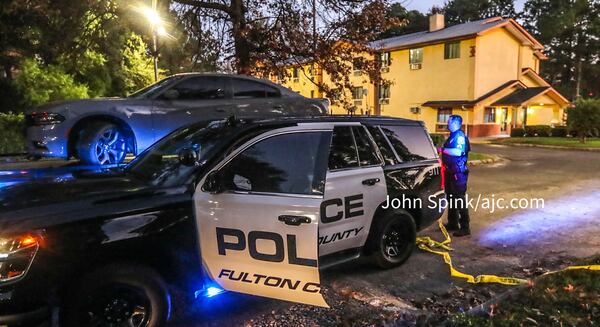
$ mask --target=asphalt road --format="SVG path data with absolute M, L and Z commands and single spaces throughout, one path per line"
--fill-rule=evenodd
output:
M 550 270 L 558 269 L 589 256 L 600 254 L 600 153 L 491 145 L 473 145 L 474 151 L 499 155 L 507 160 L 493 164 L 471 167 L 469 190 L 471 197 L 518 199 L 544 199 L 544 208 L 532 209 L 502 209 L 492 212 L 488 209 L 471 210 L 473 236 L 466 238 L 453 239 L 453 263 L 458 270 L 472 274 L 493 274 L 529 278 Z M 363 262 L 350 264 L 322 273 L 326 297 L 333 309 L 323 309 L 271 300 L 229 294 L 212 299 L 198 314 L 175 325 L 180 326 L 226 326 L 253 325 L 258 326 L 375 325 L 411 325 L 417 322 L 428 324 L 443 321 L 447 315 L 462 312 L 512 288 L 504 285 L 473 285 L 449 276 L 449 270 L 440 257 L 417 250 L 405 265 L 391 270 L 378 270 Z M 440 239 L 441 235 L 435 225 L 421 233 Z
M 506 159 L 502 162 L 471 167 L 469 193 L 472 198 L 491 199 L 544 199 L 544 208 L 490 210 L 481 207 L 471 211 L 473 236 L 465 238 L 453 239 L 453 263 L 458 270 L 472 274 L 493 274 L 526 278 L 563 267 L 582 258 L 600 254 L 600 152 L 575 151 L 493 145 L 473 145 L 474 151 L 499 155 Z M 450 277 L 448 268 L 440 257 L 417 250 L 405 265 L 391 270 L 379 270 L 364 262 L 351 263 L 322 273 L 325 296 L 332 308 L 326 309 L 230 293 L 223 294 L 195 306 L 192 314 L 178 319 L 172 326 L 260 326 L 401 325 L 412 325 L 417 321 L 424 324 L 442 322 L 447 315 L 464 311 L 507 290 L 511 286 L 493 285 L 470 285 L 459 279 Z M 38 171 L 49 173 L 60 170 L 39 170 L 47 166 L 63 166 L 64 162 L 34 163 Z M 27 169 L 30 164 L 0 164 L 0 169 Z M 441 235 L 436 226 L 432 226 L 421 233 L 439 239 Z M 29 171 L 24 176 L 37 176 Z

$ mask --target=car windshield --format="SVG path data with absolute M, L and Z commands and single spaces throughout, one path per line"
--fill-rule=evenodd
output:
M 163 90 L 164 86 L 171 84 L 171 82 L 181 79 L 183 77 L 180 75 L 168 77 L 157 82 L 142 89 L 135 92 L 128 97 L 133 98 L 141 99 L 145 98 L 151 98 L 159 92 Z
M 126 172 L 155 186 L 168 187 L 177 186 L 185 183 L 194 171 L 205 164 L 212 154 L 219 146 L 226 135 L 232 132 L 233 128 L 230 128 L 226 121 L 217 121 L 209 123 L 199 124 L 180 129 L 169 135 L 144 152 L 124 168 Z M 184 149 L 192 149 L 197 152 L 198 162 L 198 166 L 185 166 L 180 163 L 178 157 L 179 152 Z

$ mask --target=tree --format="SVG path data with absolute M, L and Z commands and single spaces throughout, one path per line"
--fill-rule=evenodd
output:
M 524 15 L 525 27 L 534 34 L 537 39 L 546 46 L 545 52 L 551 59 L 541 64 L 541 75 L 555 86 L 564 94 L 571 98 L 577 98 L 581 96 L 597 96 L 600 92 L 600 69 L 598 68 L 600 61 L 600 1 L 594 0 L 528 0 L 524 7 Z
M 600 99 L 580 99 L 575 102 L 575 107 L 567 110 L 567 124 L 570 130 L 575 131 L 582 143 L 586 143 L 587 137 L 595 136 L 596 137 L 600 136 Z
M 312 1 L 278 0 L 255 1 L 249 0 L 226 0 L 214 1 L 192 0 L 173 0 L 181 5 L 177 10 L 190 12 L 196 15 L 202 31 L 210 31 L 220 43 L 220 54 L 225 60 L 223 64 L 239 73 L 266 76 L 276 74 L 289 78 L 286 68 L 292 65 L 314 64 L 328 74 L 336 85 L 332 87 L 319 82 L 304 70 L 302 72 L 326 94 L 331 97 L 334 91 L 349 90 L 352 86 L 348 78 L 351 74 L 353 60 L 358 57 L 369 79 L 377 84 L 380 79 L 377 61 L 369 44 L 383 32 L 401 23 L 398 18 L 385 16 L 389 6 L 386 0 L 316 0 Z M 349 101 L 344 101 L 343 105 L 350 106 Z
M 510 18 L 517 18 L 518 16 L 514 6 L 514 0 L 448 0 L 445 4 L 443 9 L 448 23 L 451 25 L 498 16 Z
M 405 23 L 387 30 L 379 36 L 382 38 L 387 38 L 395 36 L 428 30 L 428 17 L 417 10 L 413 10 L 409 11 L 403 7 L 401 3 L 394 3 L 387 9 L 386 15 L 404 22 Z

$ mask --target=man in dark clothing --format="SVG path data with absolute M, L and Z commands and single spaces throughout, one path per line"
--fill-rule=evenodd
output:
M 470 148 L 469 140 L 463 131 L 461 130 L 462 120 L 461 116 L 455 115 L 450 115 L 448 122 L 448 129 L 451 133 L 441 149 L 442 161 L 445 169 L 444 173 L 445 189 L 449 203 L 448 218 L 448 222 L 445 226 L 448 231 L 456 231 L 453 236 L 463 236 L 470 235 L 469 214 L 465 197 L 467 189 L 468 174 L 467 159 Z

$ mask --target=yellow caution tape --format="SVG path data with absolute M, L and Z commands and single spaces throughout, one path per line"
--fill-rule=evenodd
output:
M 416 241 L 416 246 L 420 249 L 443 257 L 445 262 L 450 268 L 451 277 L 463 278 L 469 283 L 475 284 L 482 283 L 497 283 L 507 285 L 517 285 L 528 284 L 529 280 L 511 277 L 502 277 L 494 275 L 483 275 L 475 276 L 463 273 L 455 269 L 452 263 L 450 253 L 453 249 L 450 247 L 451 239 L 449 234 L 445 228 L 441 219 L 440 218 L 439 223 L 440 229 L 446 240 L 440 242 L 428 237 L 418 237 Z M 571 266 L 559 271 L 570 270 L 587 270 L 600 271 L 600 265 L 587 265 L 585 266 Z M 436 250 L 436 249 L 442 249 L 446 251 Z

